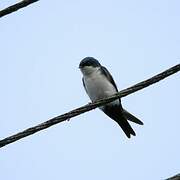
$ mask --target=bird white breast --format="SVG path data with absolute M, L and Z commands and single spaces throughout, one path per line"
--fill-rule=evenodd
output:
M 93 101 L 105 98 L 110 96 L 116 93 L 117 92 L 115 88 L 111 82 L 99 71 L 101 70 L 97 70 L 87 75 L 84 74 L 84 81 L 86 88 L 88 94 L 91 100 Z M 116 100 L 109 104 L 119 103 L 119 100 Z

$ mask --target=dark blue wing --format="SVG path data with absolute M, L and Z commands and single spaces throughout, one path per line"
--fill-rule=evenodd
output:
M 84 78 L 82 78 L 83 85 L 86 92 L 88 95 L 87 91 L 84 80 Z
M 101 69 L 103 73 L 114 86 L 117 92 L 118 92 L 118 89 L 113 78 L 107 69 L 103 66 L 101 66 Z

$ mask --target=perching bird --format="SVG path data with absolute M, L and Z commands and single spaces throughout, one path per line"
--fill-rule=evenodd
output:
M 79 67 L 83 75 L 83 79 L 82 77 L 84 87 L 86 91 L 92 102 L 96 101 L 97 100 L 109 97 L 118 92 L 117 86 L 116 85 L 111 75 L 107 69 L 98 62 L 95 58 L 91 57 L 86 57 L 80 62 Z M 132 135 L 136 135 L 134 131 L 127 120 L 131 121 L 138 124 L 143 125 L 143 122 L 131 114 L 126 110 L 122 107 L 120 98 L 103 106 L 99 107 L 102 111 L 112 119 L 117 122 L 124 132 L 129 139 Z

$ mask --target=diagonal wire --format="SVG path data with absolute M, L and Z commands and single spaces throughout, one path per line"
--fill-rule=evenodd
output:
M 21 1 L 4 9 L 2 10 L 0 10 L 0 18 L 11 13 L 16 11 L 29 5 L 35 2 L 40 1 L 38 0 L 25 0 Z
M 111 97 L 96 101 L 97 102 L 90 103 L 86 105 L 61 115 L 53 118 L 49 120 L 35 126 L 27 129 L 23 131 L 8 137 L 1 140 L 0 141 L 0 148 L 4 146 L 14 142 L 25 137 L 33 134 L 37 132 L 47 128 L 51 126 L 66 120 L 68 120 L 73 117 L 77 116 L 81 114 L 89 111 L 103 105 L 108 103 L 116 99 L 126 96 L 144 88 L 158 82 L 159 81 L 179 71 L 180 71 L 180 64 L 178 64 L 164 71 L 163 72 L 137 84 L 121 91 L 112 96 Z
M 178 174 L 174 176 L 167 179 L 165 180 L 180 180 L 180 174 Z

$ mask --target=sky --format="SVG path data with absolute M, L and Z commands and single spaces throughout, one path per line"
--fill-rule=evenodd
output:
M 0 37 L 1 42 L 0 47 L 0 80 L 1 84 L 0 95 L 0 111 L 1 115 L 0 126 L 0 140 L 56 116 L 91 102 L 83 89 L 82 76 L 78 68 L 80 61 L 88 55 L 98 59 L 100 63 L 108 68 L 117 84 L 119 91 L 148 78 L 173 66 L 180 62 L 180 13 L 179 9 L 180 5 L 180 0 L 153 0 L 149 1 L 137 0 L 124 1 L 120 0 L 62 1 L 56 0 L 52 1 L 40 1 L 0 19 L 0 26 L 1 30 Z M 179 113 L 180 101 L 180 83 L 179 72 L 160 82 L 126 97 L 122 98 L 123 107 L 143 121 L 145 125 L 141 126 L 131 123 L 136 133 L 136 137 L 128 139 L 117 124 L 109 118 L 98 109 L 88 112 L 35 134 L 8 145 L 0 149 L 0 167 L 2 179 L 11 180 L 52 179 L 57 180 L 61 179 L 96 180 L 102 179 L 107 180 L 112 179 L 159 180 L 167 178 L 180 172 L 180 143 L 179 139 L 180 133 L 179 129 L 180 125 Z M 0 0 L 0 10 L 17 2 L 12 0 Z

